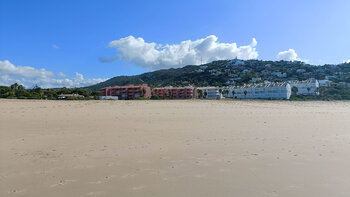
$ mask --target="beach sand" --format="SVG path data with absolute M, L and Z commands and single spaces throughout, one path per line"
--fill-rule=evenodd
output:
M 279 101 L 204 101 L 198 100 L 176 101 L 49 101 L 27 100 L 0 100 L 0 196 L 54 197 L 104 196 L 143 197 L 195 197 L 233 197 L 256 197 L 279 196 L 288 197 L 305 196 L 309 197 L 350 196 L 350 102 L 301 102 Z

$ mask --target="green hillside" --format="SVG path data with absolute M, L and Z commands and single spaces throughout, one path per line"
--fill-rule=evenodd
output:
M 304 80 L 309 78 L 324 79 L 329 76 L 333 82 L 350 83 L 350 64 L 328 65 L 318 66 L 307 64 L 300 62 L 275 61 L 248 60 L 244 61 L 235 59 L 233 60 L 226 60 L 216 61 L 198 66 L 191 65 L 180 68 L 174 68 L 155 71 L 133 76 L 120 76 L 112 78 L 106 81 L 86 88 L 92 90 L 98 90 L 103 87 L 115 85 L 137 84 L 146 83 L 152 87 L 158 87 L 171 85 L 174 86 L 182 86 L 192 84 L 198 86 L 222 86 L 234 84 L 241 84 L 251 82 L 252 78 L 261 78 L 261 81 L 266 80 L 273 81 Z

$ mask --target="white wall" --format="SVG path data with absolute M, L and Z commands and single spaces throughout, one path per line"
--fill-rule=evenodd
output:
M 244 88 L 236 88 L 230 87 L 228 97 L 234 98 L 236 97 L 242 99 L 289 99 L 291 95 L 291 88 L 289 84 L 285 85 L 287 86 L 273 87 L 262 87 L 256 88 L 252 87 Z M 236 91 L 234 95 L 233 96 L 232 91 Z M 246 95 L 245 96 L 244 92 L 247 91 Z

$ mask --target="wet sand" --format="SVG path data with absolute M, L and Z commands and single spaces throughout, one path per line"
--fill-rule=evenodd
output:
M 186 196 L 211 197 L 215 196 L 226 197 L 238 196 L 253 197 L 282 196 L 286 197 L 305 196 L 311 197 L 350 196 L 350 102 L 300 102 L 278 101 L 96 101 L 45 101 L 23 100 L 0 100 L 0 196 L 52 197 L 107 196 L 173 197 Z

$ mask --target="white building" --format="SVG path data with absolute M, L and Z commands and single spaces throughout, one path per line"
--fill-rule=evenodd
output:
M 254 83 L 255 83 L 262 80 L 261 78 L 253 78 L 250 80 Z
M 244 69 L 242 72 L 242 74 L 245 74 L 249 72 L 249 70 L 248 69 Z
M 307 79 L 309 80 L 299 81 L 289 81 L 291 88 L 295 87 L 299 88 L 298 89 L 297 95 L 318 95 L 319 93 L 319 84 L 318 80 L 314 79 Z
M 332 82 L 328 80 L 317 80 L 319 81 L 319 85 L 320 87 L 325 86 L 329 87 L 330 85 L 331 87 Z
M 118 100 L 118 96 L 100 96 L 99 99 L 102 100 Z
M 289 84 L 285 82 L 281 82 L 283 83 L 266 83 L 252 84 L 248 84 L 241 86 L 231 86 L 229 89 L 228 97 L 232 98 L 247 99 L 289 99 L 291 95 L 291 88 Z
M 303 73 L 307 71 L 304 69 L 297 69 L 296 72 L 299 73 Z
M 287 73 L 276 72 L 272 72 L 271 75 L 271 76 L 275 76 L 279 78 L 286 77 L 287 77 Z
M 221 99 L 223 98 L 222 91 L 224 89 L 220 89 L 219 87 L 198 87 L 196 93 L 197 91 L 197 93 L 196 97 L 198 98 L 211 99 Z M 199 95 L 198 90 L 202 92 L 202 97 Z
M 202 65 L 201 67 L 200 65 L 200 69 L 204 70 L 209 66 L 206 66 Z
M 335 76 L 325 76 L 325 79 L 328 80 L 335 79 L 337 77 Z

